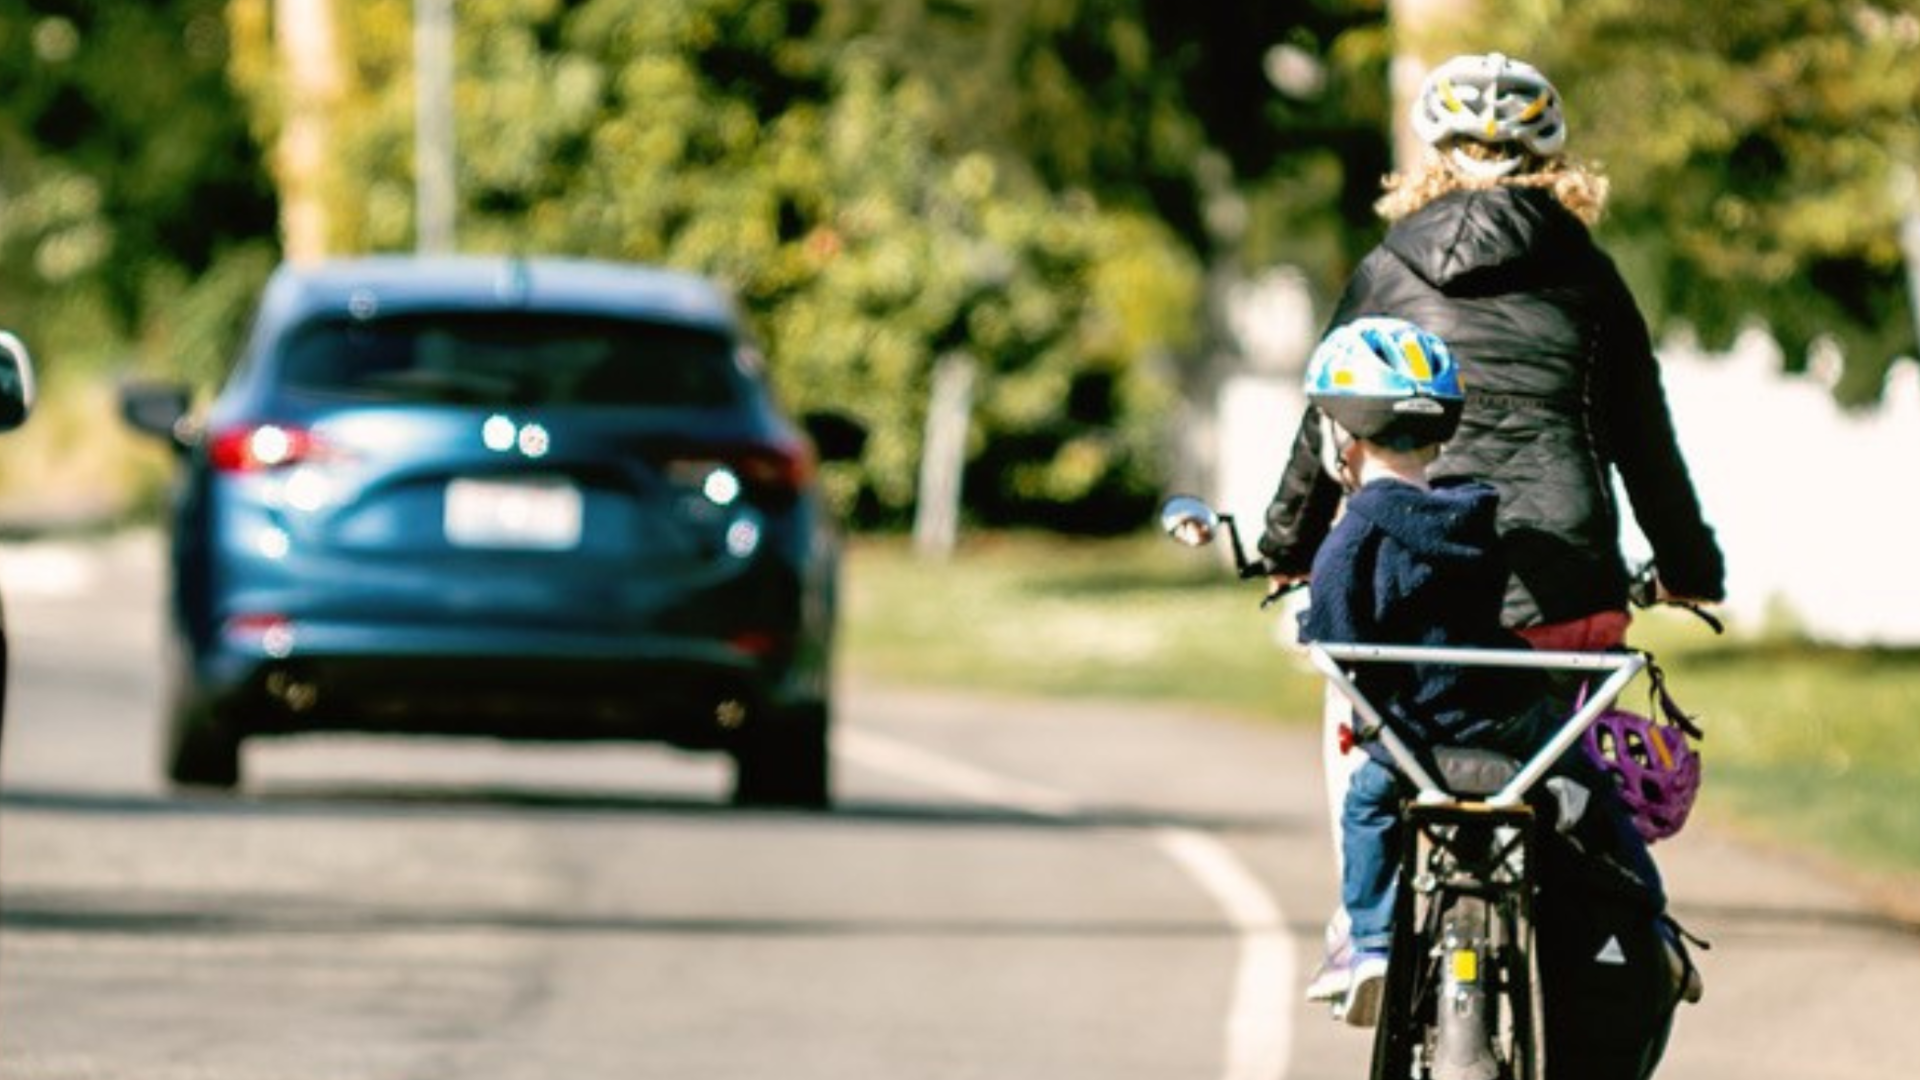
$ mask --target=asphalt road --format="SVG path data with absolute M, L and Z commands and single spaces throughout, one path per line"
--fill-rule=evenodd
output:
M 15 654 L 0 782 L 0 1079 L 14 1080 L 436 1080 L 440 1078 L 1150 1078 L 1154 1080 L 1348 1080 L 1365 1075 L 1366 1040 L 1298 1002 L 1333 892 L 1315 750 L 1306 734 L 1180 710 L 1040 703 L 848 686 L 837 753 L 843 805 L 830 815 L 729 810 L 723 762 L 643 747 L 540 747 L 433 741 L 303 739 L 248 747 L 248 790 L 237 799 L 175 797 L 157 781 L 158 554 L 150 536 L 86 545 L 26 545 L 0 550 L 0 577 Z M 1680 919 L 1708 940 L 1706 1001 L 1683 1012 L 1663 1079 L 1905 1078 L 1920 1055 L 1920 1026 L 1904 1022 L 1920 985 L 1920 937 L 1793 862 L 1747 850 L 1701 820 L 1660 852 Z

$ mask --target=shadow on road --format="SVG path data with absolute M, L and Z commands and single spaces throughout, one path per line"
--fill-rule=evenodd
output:
M 1183 828 L 1223 834 L 1267 835 L 1323 829 L 1316 820 L 1192 813 L 1122 806 L 1089 807 L 1069 814 L 1044 814 L 978 804 L 872 799 L 846 800 L 827 812 L 736 807 L 712 800 L 620 791 L 570 790 L 508 785 L 464 786 L 336 782 L 285 784 L 267 790 L 236 795 L 149 795 L 16 785 L 0 795 L 0 810 L 96 816 L 413 818 L 440 817 L 622 814 L 713 818 L 782 816 L 840 824 L 907 825 L 934 827 L 997 827 L 1050 830 Z
M 475 931 L 533 935 L 690 936 L 796 938 L 872 938 L 1225 939 L 1235 932 L 1216 920 L 1039 918 L 934 919 L 886 916 L 858 918 L 815 917 L 669 916 L 466 906 L 377 904 L 232 894 L 178 894 L 130 899 L 92 891 L 34 890 L 9 894 L 0 910 L 0 925 L 13 932 L 133 935 L 137 936 L 356 935 L 371 933 L 439 933 Z M 1319 933 L 1318 926 L 1292 928 L 1299 933 Z

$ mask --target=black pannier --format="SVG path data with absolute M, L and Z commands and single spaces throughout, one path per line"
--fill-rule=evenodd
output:
M 1547 1080 L 1646 1080 L 1663 1056 L 1681 995 L 1688 958 L 1679 928 L 1665 916 L 1655 890 L 1611 859 L 1582 853 L 1561 837 L 1549 837 L 1537 849 L 1536 950 L 1543 990 Z

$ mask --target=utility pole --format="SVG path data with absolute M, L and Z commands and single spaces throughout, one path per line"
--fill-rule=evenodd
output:
M 454 76 L 452 0 L 415 0 L 414 49 L 416 113 L 415 150 L 416 198 L 416 250 L 421 253 L 447 253 L 455 250 L 455 156 L 452 98 Z

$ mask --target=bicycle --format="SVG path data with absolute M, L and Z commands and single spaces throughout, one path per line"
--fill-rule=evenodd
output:
M 1550 772 L 1635 678 L 1652 666 L 1651 654 L 1635 650 L 1600 653 L 1316 643 L 1306 653 L 1313 667 L 1353 705 L 1355 741 L 1381 744 L 1415 794 L 1402 805 L 1403 834 L 1390 956 L 1372 1053 L 1372 1080 L 1545 1080 L 1547 1043 L 1545 1003 L 1535 936 L 1536 866 L 1541 844 L 1583 813 L 1591 792 Z M 1524 762 L 1480 748 L 1438 747 L 1430 751 L 1431 770 L 1354 683 L 1354 668 L 1376 663 L 1436 663 L 1582 673 L 1599 680 L 1540 748 Z M 1176 540 L 1194 546 L 1207 545 L 1224 526 L 1240 578 L 1264 577 L 1264 569 L 1245 556 L 1234 520 L 1190 496 L 1178 496 L 1163 506 L 1162 524 Z M 1291 589 L 1269 593 L 1263 607 Z
M 1356 739 L 1379 741 L 1417 792 L 1400 811 L 1405 827 L 1387 983 L 1375 1038 L 1372 1075 L 1378 1080 L 1537 1080 L 1544 1075 L 1545 1038 L 1538 956 L 1534 947 L 1534 866 L 1543 828 L 1553 828 L 1560 817 L 1573 817 L 1579 795 L 1561 787 L 1550 806 L 1530 800 L 1536 789 L 1549 785 L 1548 772 L 1650 661 L 1643 652 L 1602 654 L 1318 644 L 1308 647 L 1311 662 L 1354 706 L 1359 721 Z M 1417 662 L 1604 673 L 1603 682 L 1532 757 L 1523 762 L 1492 752 L 1453 747 L 1433 748 L 1434 776 L 1355 686 L 1348 665 Z

